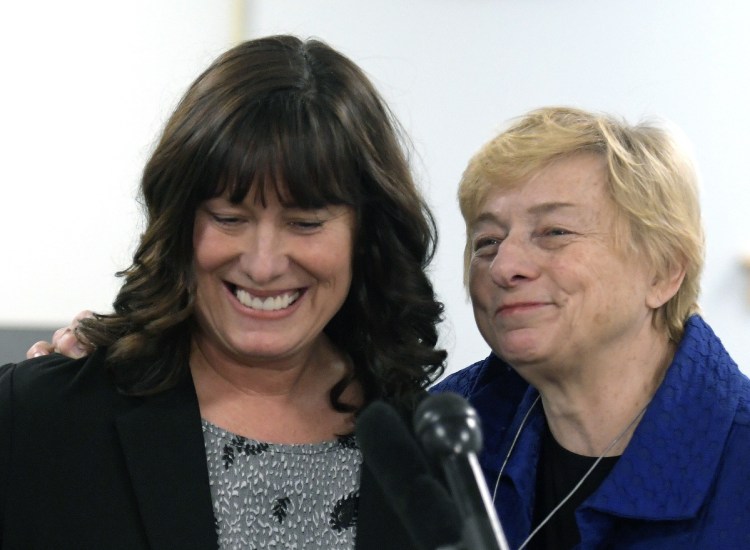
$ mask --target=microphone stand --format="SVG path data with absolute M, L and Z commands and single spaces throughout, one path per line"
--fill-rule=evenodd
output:
M 510 550 L 496 514 L 476 456 L 482 445 L 482 438 L 478 415 L 466 400 L 456 394 L 446 393 L 433 395 L 425 399 L 417 409 L 414 419 L 416 433 L 429 455 L 439 458 L 449 486 L 462 518 L 462 537 L 460 546 L 450 550 Z M 450 547 L 442 547 L 438 550 L 449 550 Z
M 462 536 L 463 547 L 467 550 L 510 550 L 495 513 L 487 513 L 494 507 L 484 482 L 467 487 L 463 480 L 472 478 L 482 480 L 483 476 L 476 457 L 473 453 L 469 453 L 464 456 L 456 455 L 445 457 L 443 467 L 450 488 L 463 519 Z

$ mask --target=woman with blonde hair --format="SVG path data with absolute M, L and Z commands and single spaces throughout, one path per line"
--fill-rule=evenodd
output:
M 492 349 L 491 356 L 439 382 L 434 391 L 456 391 L 469 399 L 482 419 L 486 445 L 480 462 L 511 548 L 547 549 L 590 548 L 738 548 L 750 545 L 750 478 L 746 464 L 750 451 L 750 382 L 740 371 L 699 313 L 697 302 L 704 247 L 695 170 L 668 131 L 654 124 L 631 125 L 614 117 L 570 108 L 542 108 L 525 115 L 484 146 L 470 161 L 460 183 L 459 201 L 466 224 L 465 279 L 479 330 Z

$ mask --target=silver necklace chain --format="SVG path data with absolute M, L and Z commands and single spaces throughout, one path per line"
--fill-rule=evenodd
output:
M 637 422 L 645 412 L 648 406 L 648 402 L 636 415 L 626 427 L 614 438 L 572 489 L 536 527 L 519 547 L 518 550 L 522 550 L 527 546 L 530 541 L 542 528 L 576 492 L 607 454 Z M 501 477 L 512 453 L 519 437 L 532 411 L 541 397 L 541 393 L 537 397 L 524 416 L 511 444 L 510 448 L 504 460 L 499 473 L 497 477 L 493 492 L 492 500 L 494 505 Z

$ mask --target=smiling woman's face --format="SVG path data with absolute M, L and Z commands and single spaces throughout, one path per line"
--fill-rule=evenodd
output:
M 352 281 L 352 255 L 354 224 L 354 211 L 348 206 L 330 206 L 319 209 L 302 209 L 280 203 L 274 191 L 269 189 L 263 206 L 252 191 L 241 204 L 233 204 L 223 196 L 204 202 L 196 213 L 193 241 L 196 288 L 195 313 L 199 328 L 194 337 L 202 348 L 208 347 L 229 359 L 244 363 L 276 361 L 305 356 L 321 337 L 324 328 L 344 303 Z
M 499 189 L 489 195 L 472 226 L 469 286 L 476 321 L 482 335 L 495 352 L 517 368 L 537 365 L 548 375 L 596 362 L 625 351 L 636 342 L 642 331 L 651 329 L 653 307 L 657 300 L 651 269 L 636 257 L 629 258 L 615 246 L 614 231 L 617 217 L 614 204 L 607 193 L 604 160 L 592 154 L 580 154 L 555 161 L 510 189 Z

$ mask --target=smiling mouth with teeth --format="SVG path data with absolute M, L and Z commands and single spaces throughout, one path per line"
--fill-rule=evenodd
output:
M 288 307 L 298 299 L 300 295 L 300 291 L 295 291 L 278 295 L 279 296 L 271 296 L 264 298 L 257 297 L 242 289 L 235 286 L 232 289 L 235 296 L 241 304 L 249 308 L 262 311 L 276 311 L 284 309 Z

